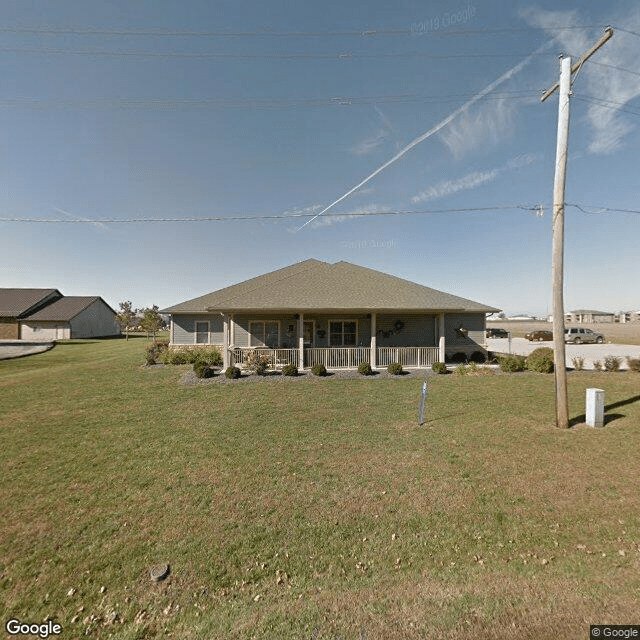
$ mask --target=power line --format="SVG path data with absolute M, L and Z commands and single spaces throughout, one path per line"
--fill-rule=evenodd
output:
M 377 36 L 414 36 L 426 33 L 415 28 L 393 29 L 363 29 L 328 31 L 279 31 L 261 30 L 245 31 L 217 30 L 207 31 L 148 29 L 102 29 L 90 27 L 16 26 L 0 26 L 0 33 L 53 36 L 64 35 L 116 37 L 227 38 L 251 38 L 264 37 L 271 38 L 294 37 L 358 37 L 369 38 Z M 429 36 L 450 37 L 476 35 L 492 35 L 506 33 L 520 33 L 538 30 L 552 32 L 579 29 L 601 28 L 603 25 L 572 25 L 561 27 L 496 28 L 480 29 L 440 29 L 427 32 Z M 420 25 L 422 21 L 416 21 L 413 25 Z
M 280 214 L 255 214 L 223 216 L 149 217 L 125 218 L 69 218 L 63 219 L 55 218 L 44 218 L 10 217 L 0 218 L 0 222 L 59 224 L 136 224 L 159 223 L 190 223 L 213 222 L 251 221 L 268 220 L 297 220 L 303 218 L 311 218 L 315 216 L 315 212 L 284 213 Z M 488 213 L 493 212 L 518 210 L 539 215 L 541 210 L 550 206 L 538 204 L 532 205 L 517 204 L 507 205 L 498 205 L 483 207 L 449 208 L 418 210 L 399 210 L 371 211 L 336 213 L 326 213 L 322 218 L 351 218 L 385 216 L 408 216 L 450 214 Z M 618 213 L 629 214 L 640 214 L 640 210 L 621 208 L 593 206 L 566 202 L 565 206 L 575 208 L 586 214 Z
M 640 116 L 640 111 L 635 111 L 625 108 L 627 103 L 605 100 L 600 98 L 589 96 L 581 96 L 575 95 L 574 98 L 581 101 L 597 105 L 603 108 L 620 111 L 634 115 Z
M 420 52 L 374 53 L 351 52 L 319 53 L 254 53 L 212 52 L 157 52 L 145 50 L 66 49 L 47 47 L 34 48 L 24 47 L 1 47 L 0 53 L 18 53 L 35 54 L 125 58 L 129 57 L 152 58 L 200 59 L 277 60 L 295 60 L 299 59 L 336 60 L 369 59 L 406 59 L 410 58 L 442 60 L 455 59 L 477 59 L 522 57 L 530 55 L 550 56 L 550 53 L 472 53 L 450 54 L 432 54 Z
M 590 64 L 592 64 L 603 67 L 613 69 L 619 71 L 625 72 L 633 75 L 640 76 L 640 72 L 635 71 L 628 69 L 612 65 L 595 61 L 590 61 Z
M 0 108 L 23 107 L 83 108 L 108 109 L 218 108 L 274 108 L 332 106 L 351 106 L 373 104 L 421 103 L 430 104 L 437 104 L 454 102 L 471 97 L 474 94 L 455 94 L 447 96 L 438 96 L 414 94 L 400 94 L 396 95 L 362 96 L 339 96 L 320 98 L 252 98 L 152 99 L 127 98 L 119 99 L 102 98 L 70 100 L 43 100 L 38 98 L 22 97 L 0 101 Z M 486 97 L 485 100 L 528 99 L 537 96 L 539 92 L 535 88 L 502 92 Z
M 299 213 L 273 214 L 255 214 L 231 216 L 200 216 L 178 217 L 148 218 L 70 218 L 64 219 L 11 217 L 13 218 L 0 218 L 0 222 L 63 224 L 97 224 L 124 223 L 128 224 L 149 223 L 219 222 L 230 221 L 275 220 L 310 218 L 315 216 L 315 212 L 303 212 Z M 393 210 L 372 212 L 368 211 L 339 213 L 327 213 L 324 217 L 348 218 L 382 216 L 404 216 L 442 214 L 458 214 L 520 209 L 529 212 L 536 212 L 540 211 L 540 204 L 532 206 L 522 205 L 500 205 L 485 207 L 417 210 Z

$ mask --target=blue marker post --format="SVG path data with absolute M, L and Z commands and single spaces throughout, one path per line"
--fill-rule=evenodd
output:
M 419 426 L 423 426 L 425 421 L 424 416 L 425 405 L 427 393 L 427 381 L 425 380 L 422 386 L 421 396 L 419 406 Z

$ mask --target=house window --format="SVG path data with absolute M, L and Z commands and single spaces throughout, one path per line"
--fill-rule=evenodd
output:
M 196 344 L 207 344 L 209 341 L 209 321 L 197 321 L 195 324 L 195 332 Z
M 337 321 L 330 321 L 329 326 L 329 345 L 333 347 L 348 346 L 355 346 L 357 342 L 357 321 L 351 320 L 341 320 Z
M 266 346 L 272 348 L 277 348 L 279 344 L 279 321 L 253 321 L 249 323 L 250 336 L 250 346 L 255 347 Z

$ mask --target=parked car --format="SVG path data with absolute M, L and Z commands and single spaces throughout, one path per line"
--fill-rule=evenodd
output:
M 508 337 L 508 333 L 505 329 L 499 328 L 486 328 L 486 338 L 504 338 Z
M 525 334 L 525 338 L 531 341 L 553 341 L 553 335 L 552 331 L 546 330 L 535 330 Z
M 587 343 L 595 343 L 602 344 L 605 339 L 603 334 L 597 333 L 587 328 L 565 328 L 565 341 L 576 344 Z

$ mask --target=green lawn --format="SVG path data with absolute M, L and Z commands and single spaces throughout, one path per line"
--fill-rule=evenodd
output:
M 3 480 L 0 585 L 2 617 L 38 623 L 50 616 L 63 625 L 62 638 L 92 637 L 209 639 L 246 638 L 307 640 L 424 638 L 549 639 L 587 638 L 590 623 L 636 623 L 640 590 L 640 456 L 640 375 L 632 373 L 570 373 L 571 417 L 580 422 L 587 386 L 605 389 L 609 420 L 604 430 L 578 425 L 564 432 L 553 427 L 553 375 L 532 374 L 430 377 L 426 428 L 415 425 L 421 380 L 314 380 L 298 382 L 179 385 L 180 376 L 189 366 L 142 369 L 144 338 L 128 340 L 69 342 L 41 355 L 0 363 L 0 430 Z M 149 568 L 163 562 L 171 563 L 171 577 L 159 584 L 149 580 Z

